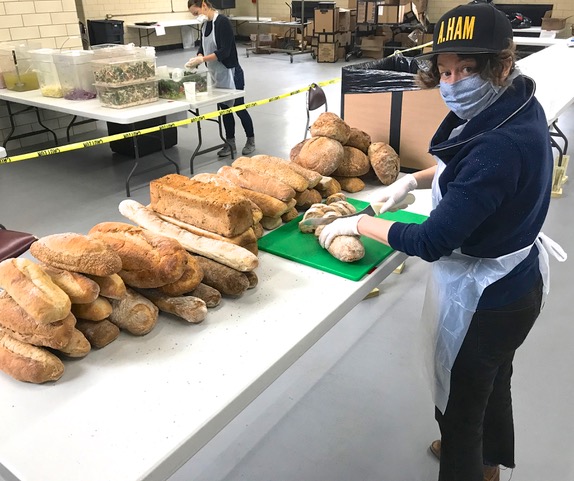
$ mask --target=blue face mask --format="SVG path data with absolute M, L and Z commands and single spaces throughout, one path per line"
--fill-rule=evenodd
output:
M 447 106 L 459 117 L 464 120 L 469 120 L 484 110 L 495 102 L 501 93 L 502 87 L 495 86 L 488 80 L 483 79 L 477 74 L 470 76 L 451 84 L 440 81 L 440 92 L 443 99 Z

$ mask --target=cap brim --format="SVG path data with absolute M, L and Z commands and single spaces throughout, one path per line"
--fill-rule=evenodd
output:
M 479 54 L 498 53 L 498 50 L 491 49 L 487 49 L 475 47 L 453 47 L 452 49 L 444 48 L 439 50 L 435 50 L 416 56 L 416 60 L 430 60 L 433 56 L 441 54 Z

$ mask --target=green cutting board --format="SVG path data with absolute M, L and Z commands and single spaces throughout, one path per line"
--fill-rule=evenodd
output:
M 365 256 L 361 260 L 351 263 L 342 262 L 335 258 L 326 250 L 321 247 L 316 236 L 311 233 L 302 233 L 297 226 L 304 214 L 302 214 L 295 219 L 270 232 L 258 240 L 258 246 L 263 251 L 309 266 L 355 281 L 359 281 L 370 272 L 392 253 L 393 249 L 372 239 L 362 236 L 361 239 L 365 248 Z M 378 216 L 385 219 L 407 223 L 421 223 L 428 217 L 421 215 L 400 210 L 393 213 L 388 212 Z M 359 211 L 369 206 L 367 202 L 349 198 L 346 200 L 354 205 Z

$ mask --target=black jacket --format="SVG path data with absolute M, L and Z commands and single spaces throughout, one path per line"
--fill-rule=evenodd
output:
M 226 16 L 219 14 L 215 21 L 216 25 L 215 30 L 215 39 L 217 47 L 215 54 L 220 62 L 228 68 L 239 67 L 238 57 L 233 30 L 230 20 Z M 212 32 L 213 26 L 213 21 L 208 21 L 205 25 L 205 34 L 208 35 Z M 202 43 L 199 49 L 198 54 L 204 55 Z

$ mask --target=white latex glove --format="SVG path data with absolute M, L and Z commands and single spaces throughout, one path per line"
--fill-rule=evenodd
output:
M 202 55 L 199 55 L 195 57 L 190 59 L 185 65 L 186 68 L 192 68 L 197 67 L 202 63 L 204 62 L 204 59 Z
M 324 249 L 328 249 L 335 238 L 335 237 L 345 235 L 359 235 L 357 226 L 361 218 L 365 216 L 364 214 L 340 219 L 334 221 L 330 224 L 324 226 L 319 236 L 319 243 Z
M 408 194 L 417 187 L 417 182 L 415 178 L 412 174 L 407 174 L 388 186 L 378 190 L 370 196 L 371 203 L 382 203 L 380 210 L 377 214 L 388 211 L 392 212 L 404 207 L 410 203 L 405 201 Z

